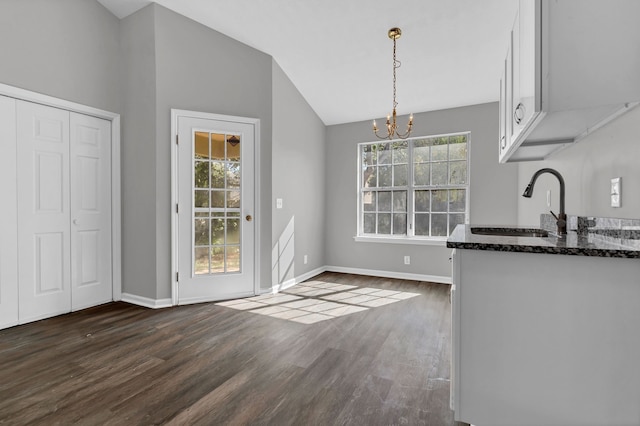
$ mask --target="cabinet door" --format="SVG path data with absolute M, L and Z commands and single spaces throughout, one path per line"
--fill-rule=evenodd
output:
M 536 37 L 540 35 L 540 29 L 536 30 L 536 7 L 540 7 L 540 1 L 523 0 L 519 1 L 519 9 L 512 33 L 513 67 L 513 99 L 511 116 L 513 129 L 513 139 L 517 139 L 531 121 L 537 109 L 539 112 L 540 99 L 538 99 L 538 107 L 536 107 L 536 78 L 541 77 L 535 68 L 541 64 L 536 59 Z
M 503 159 L 507 151 L 508 137 L 507 129 L 508 115 L 506 88 L 506 75 L 507 61 L 505 60 L 503 65 L 503 69 L 500 81 L 499 122 L 499 160 Z
M 0 96 L 0 199 L 3 203 L 0 212 L 0 329 L 18 324 L 18 295 L 17 242 L 16 186 L 16 101 L 11 98 Z
M 17 101 L 17 143 L 18 230 L 19 300 L 20 324 L 71 311 L 70 264 L 69 162 L 69 112 L 28 102 Z

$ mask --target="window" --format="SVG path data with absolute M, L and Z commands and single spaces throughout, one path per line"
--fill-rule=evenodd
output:
M 468 214 L 468 152 L 469 132 L 378 143 L 362 143 L 358 145 L 359 159 L 358 236 L 371 237 L 389 237 L 404 238 L 411 237 L 445 239 L 458 224 L 465 224 Z

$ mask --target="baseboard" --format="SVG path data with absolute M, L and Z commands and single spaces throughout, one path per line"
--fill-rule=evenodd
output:
M 326 266 L 325 271 L 342 273 L 346 273 L 358 275 L 363 275 L 388 278 L 402 279 L 447 284 L 453 283 L 451 277 L 419 274 L 376 270 L 371 270 L 367 269 L 332 266 Z
M 266 293 L 277 293 L 309 279 L 327 270 L 326 267 L 320 267 L 305 273 L 301 275 L 288 280 L 282 283 L 274 285 L 271 289 L 267 289 Z
M 400 279 L 448 284 L 452 283 L 451 277 L 430 275 L 387 271 L 333 266 L 323 266 L 291 279 L 276 285 L 269 289 L 263 289 L 262 293 L 277 293 L 309 279 L 324 272 L 334 272 L 379 277 Z
M 121 293 L 121 301 L 145 307 L 154 309 L 165 308 L 173 306 L 171 298 L 161 299 L 153 299 L 131 294 L 125 293 Z

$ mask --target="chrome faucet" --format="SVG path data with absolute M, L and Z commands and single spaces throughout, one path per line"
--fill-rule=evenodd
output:
M 558 178 L 560 185 L 560 210 L 558 215 L 552 212 L 550 212 L 556 220 L 557 228 L 557 235 L 566 235 L 567 231 L 567 226 L 565 210 L 565 184 L 563 178 L 558 171 L 550 168 L 544 168 L 536 171 L 522 195 L 527 198 L 531 198 L 536 180 L 542 173 L 550 173 Z

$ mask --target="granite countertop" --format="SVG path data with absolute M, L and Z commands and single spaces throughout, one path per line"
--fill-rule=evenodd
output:
M 622 236 L 619 229 L 591 229 L 579 235 L 576 231 L 570 231 L 562 239 L 550 232 L 547 237 L 526 237 L 500 236 L 473 234 L 470 229 L 474 227 L 509 228 L 519 228 L 514 226 L 508 226 L 458 225 L 447 241 L 447 247 L 463 249 L 515 252 L 587 256 L 627 258 L 640 258 L 640 239 L 637 232 L 624 232 Z

